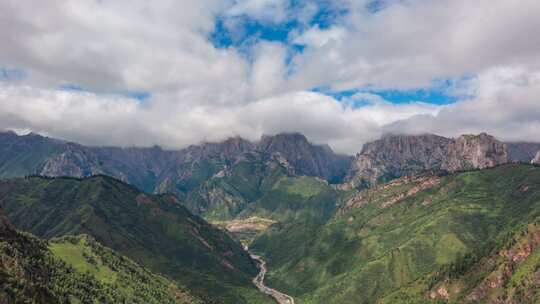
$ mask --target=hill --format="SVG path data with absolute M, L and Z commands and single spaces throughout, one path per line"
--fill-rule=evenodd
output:
M 431 288 L 444 286 L 452 299 L 460 299 L 460 295 L 484 286 L 481 282 L 497 275 L 497 269 L 505 269 L 509 258 L 498 258 L 502 243 L 513 253 L 509 256 L 522 256 L 523 267 L 508 267 L 511 286 L 536 286 L 539 267 L 536 257 L 540 252 L 535 242 L 537 235 L 534 228 L 540 215 L 540 168 L 526 165 L 506 165 L 497 168 L 451 174 L 433 172 L 399 179 L 365 190 L 350 190 L 342 195 L 335 213 L 324 225 L 301 225 L 293 222 L 283 225 L 274 225 L 252 243 L 251 248 L 266 258 L 270 271 L 267 277 L 268 285 L 295 297 L 298 303 L 375 303 L 391 297 L 393 293 L 403 289 L 413 294 L 408 302 L 399 294 L 387 303 L 400 303 L 395 299 L 402 299 L 405 303 L 435 302 L 442 297 L 429 298 Z M 443 275 L 423 284 L 417 281 L 458 268 L 460 275 L 452 275 L 453 281 L 446 281 Z M 532 224 L 527 238 L 515 230 Z M 500 284 L 494 287 L 502 293 L 506 292 L 508 285 Z M 513 245 L 532 239 L 531 246 Z M 467 279 L 467 273 L 479 274 L 473 281 Z M 490 291 L 486 297 L 496 298 L 498 291 Z M 510 234 L 517 242 L 505 242 Z M 532 303 L 539 298 L 533 292 Z M 482 274 L 473 267 L 484 268 Z M 452 293 L 456 285 L 461 292 Z M 525 256 L 519 249 L 527 248 Z M 486 270 L 482 263 L 493 267 Z
M 193 297 L 166 278 L 153 274 L 130 260 L 99 244 L 88 236 L 66 237 L 49 242 L 41 240 L 29 234 L 15 231 L 0 209 L 0 298 L 3 303 L 147 303 L 195 304 L 202 302 Z
M 204 143 L 177 150 L 164 150 L 156 146 L 147 148 L 97 147 L 86 146 L 75 143 L 66 142 L 34 134 L 19 136 L 12 132 L 0 132 L 0 177 L 18 177 L 34 174 L 48 176 L 61 176 L 84 177 L 101 174 L 112 176 L 134 185 L 147 192 L 185 194 L 194 189 L 220 171 L 228 168 L 247 153 L 254 155 L 263 162 L 278 154 L 289 163 L 296 174 L 316 176 L 328 180 L 338 181 L 345 176 L 351 157 L 335 154 L 328 146 L 311 144 L 303 135 L 297 133 L 263 136 L 259 142 L 251 142 L 238 137 L 214 143 Z
M 15 227 L 46 239 L 69 235 L 88 234 L 100 243 L 130 258 L 156 273 L 162 274 L 184 286 L 193 294 L 207 301 L 231 303 L 245 303 L 253 297 L 261 297 L 251 283 L 251 278 L 258 274 L 256 266 L 238 242 L 234 241 L 225 233 L 193 215 L 171 195 L 151 195 L 143 193 L 133 187 L 115 179 L 103 175 L 83 179 L 30 177 L 0 181 L 0 204 Z

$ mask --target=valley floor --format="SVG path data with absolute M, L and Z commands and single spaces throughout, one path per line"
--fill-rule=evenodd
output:
M 253 279 L 253 282 L 260 291 L 272 297 L 280 304 L 295 304 L 294 299 L 288 295 L 266 286 L 264 283 L 264 279 L 267 272 L 266 263 L 259 255 L 250 254 L 251 258 L 257 262 L 259 266 L 260 271 L 258 275 Z

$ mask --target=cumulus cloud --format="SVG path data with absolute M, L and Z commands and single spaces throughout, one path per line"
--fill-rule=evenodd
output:
M 432 132 L 452 136 L 462 133 L 487 131 L 507 140 L 540 140 L 540 17 L 540 2 L 533 0 L 500 0 L 380 1 L 362 0 L 316 1 L 216 0 L 154 1 L 134 0 L 102 1 L 88 0 L 76 1 L 52 0 L 45 3 L 27 0 L 13 1 L 0 1 L 0 128 L 31 130 L 66 139 L 94 145 L 160 145 L 171 148 L 238 135 L 254 140 L 264 134 L 297 131 L 320 143 L 328 143 L 339 152 L 356 153 L 365 141 L 375 139 L 385 132 L 414 133 Z M 279 27 L 294 21 L 295 26 L 284 41 L 267 41 L 257 38 L 242 46 L 216 47 L 210 38 L 219 18 L 228 29 L 240 30 L 246 20 Z M 370 92 L 376 89 L 415 89 L 432 87 L 448 79 L 457 81 L 447 91 L 461 99 L 454 105 L 434 105 L 417 100 L 395 105 Z M 314 92 L 312 88 L 327 88 L 331 91 L 356 90 L 363 93 L 340 99 Z M 316 23 L 323 7 L 339 13 L 329 13 L 327 24 Z M 148 92 L 150 97 L 142 101 L 127 97 L 134 92 Z M 60 90 L 63 85 L 80 86 L 83 90 Z
M 495 68 L 484 72 L 469 81 L 469 87 L 476 93 L 474 98 L 443 107 L 437 113 L 429 115 L 419 115 L 390 124 L 384 128 L 387 132 L 392 132 L 418 133 L 431 132 L 449 136 L 455 136 L 466 133 L 477 133 L 487 131 L 504 140 L 511 141 L 540 141 L 540 71 L 530 70 L 524 67 L 517 67 L 513 68 Z
M 179 148 L 202 141 L 219 141 L 231 136 L 241 136 L 255 141 L 265 134 L 274 134 L 284 132 L 302 132 L 316 143 L 330 143 L 338 152 L 351 153 L 358 151 L 362 143 L 382 135 L 382 127 L 390 123 L 420 114 L 434 114 L 439 107 L 420 103 L 397 105 L 376 98 L 370 99 L 364 107 L 354 108 L 351 103 L 341 102 L 323 94 L 311 92 L 298 92 L 264 98 L 252 103 L 231 105 L 227 107 L 204 106 L 175 108 L 149 106 L 126 97 L 96 95 L 92 93 L 74 91 L 38 90 L 29 87 L 13 86 L 2 86 L 0 92 L 0 128 L 9 129 L 29 129 L 49 135 L 92 145 L 101 145 L 146 146 L 158 144 L 168 148 Z M 351 99 L 362 98 L 365 102 L 372 96 L 355 96 Z
M 235 4 L 226 11 L 226 15 L 232 17 L 247 16 L 259 21 L 273 23 L 279 23 L 285 21 L 288 17 L 289 0 L 237 0 Z
M 296 40 L 310 42 L 307 50 L 295 58 L 296 74 L 290 79 L 299 87 L 314 87 L 325 85 L 340 90 L 369 86 L 381 88 L 414 88 L 431 86 L 434 79 L 454 78 L 476 73 L 495 66 L 510 66 L 523 64 L 540 69 L 540 20 L 536 14 L 540 9 L 540 1 L 526 0 L 517 3 L 511 0 L 487 0 L 471 1 L 463 0 L 441 1 L 420 0 L 410 1 L 386 1 L 385 8 L 374 13 L 369 9 L 368 1 L 355 1 L 347 5 L 349 13 L 345 15 L 331 28 L 320 30 L 317 25 L 301 34 Z M 337 31 L 342 43 L 316 43 L 334 36 Z

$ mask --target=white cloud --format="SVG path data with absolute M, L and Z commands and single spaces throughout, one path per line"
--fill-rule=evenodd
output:
M 0 68 L 23 69 L 29 77 L 13 82 L 0 82 L 0 128 L 28 129 L 89 144 L 140 145 L 160 144 L 169 147 L 181 147 L 204 140 L 218 140 L 235 134 L 256 140 L 261 134 L 289 131 L 303 132 L 313 141 L 330 143 L 338 151 L 355 153 L 366 140 L 375 139 L 384 132 L 435 132 L 445 135 L 486 131 L 507 139 L 540 139 L 540 17 L 540 1 L 489 0 L 387 1 L 385 8 L 375 13 L 366 9 L 367 0 L 349 0 L 313 2 L 303 1 L 300 8 L 291 8 L 290 1 L 242 0 L 165 0 L 149 2 L 142 0 L 97 1 L 91 0 L 72 1 L 52 0 L 45 3 L 27 0 L 13 1 L 0 1 Z M 336 90 L 355 89 L 367 86 L 392 89 L 429 87 L 441 79 L 462 79 L 459 87 L 450 88 L 456 95 L 473 97 L 452 105 L 438 106 L 418 102 L 396 105 L 364 92 L 342 101 L 309 90 L 315 87 L 328 87 Z M 285 42 L 270 42 L 256 39 L 240 47 L 217 48 L 208 40 L 218 16 L 224 17 L 225 26 L 239 31 L 243 25 L 238 19 L 247 17 L 271 26 L 296 18 L 300 25 Z M 334 25 L 327 28 L 309 24 L 322 4 L 348 7 L 348 14 L 335 16 Z M 142 103 L 120 95 L 130 91 L 149 91 L 153 95 Z M 56 90 L 62 84 L 76 84 L 97 93 Z M 288 43 L 305 45 L 305 51 L 295 54 Z M 359 100 L 368 104 L 357 108 L 352 105 Z
M 257 46 L 254 52 L 254 61 L 251 72 L 251 86 L 253 93 L 251 98 L 256 99 L 267 96 L 284 90 L 284 79 L 287 72 L 287 68 L 285 64 L 285 60 L 287 53 L 285 46 L 279 43 L 275 43 L 263 42 Z
M 304 32 L 299 36 L 294 38 L 293 41 L 296 44 L 304 45 L 312 47 L 320 48 L 330 43 L 335 44 L 339 44 L 343 43 L 346 36 L 346 29 L 339 27 L 335 27 L 325 30 L 320 29 L 318 25 L 317 25 Z
M 477 133 L 486 131 L 504 140 L 511 141 L 528 140 L 540 142 L 540 71 L 517 68 L 494 68 L 482 73 L 477 77 L 470 80 L 469 86 L 473 88 L 476 94 L 474 98 L 443 107 L 440 111 L 433 115 L 423 115 L 400 121 L 385 127 L 386 131 L 415 133 L 424 132 L 433 132 L 444 135 L 455 136 L 465 133 Z
M 253 19 L 263 22 L 276 23 L 280 23 L 284 21 L 288 18 L 288 12 L 289 0 L 235 0 L 236 3 L 226 11 L 226 15 L 230 17 L 248 16 Z
M 132 99 L 114 96 L 105 96 L 82 92 L 69 92 L 42 90 L 17 86 L 0 86 L 0 129 L 29 129 L 65 139 L 79 141 L 86 144 L 99 145 L 134 145 L 145 146 L 156 144 L 171 148 L 179 148 L 205 140 L 216 141 L 235 135 L 242 136 L 252 140 L 258 139 L 261 135 L 295 131 L 303 133 L 315 142 L 330 144 L 340 152 L 353 153 L 359 150 L 363 142 L 379 137 L 382 133 L 382 127 L 390 123 L 419 114 L 434 113 L 438 107 L 419 103 L 414 104 L 396 105 L 380 100 L 374 100 L 359 108 L 352 108 L 348 102 L 340 102 L 323 94 L 311 92 L 298 92 L 265 98 L 251 103 L 230 105 L 226 107 L 217 107 L 213 105 L 203 105 L 196 107 L 180 105 L 176 108 L 153 106 L 137 102 Z
M 289 80 L 297 87 L 318 87 L 324 85 L 340 90 L 362 87 L 369 85 L 382 88 L 413 88 L 430 86 L 434 79 L 459 77 L 477 73 L 496 66 L 511 66 L 524 64 L 540 70 L 540 19 L 536 16 L 540 9 L 540 1 L 526 0 L 518 2 L 511 0 L 482 0 L 474 1 L 460 0 L 444 1 L 417 0 L 413 1 L 389 1 L 386 8 L 374 14 L 365 8 L 367 1 L 349 1 L 350 13 L 337 20 L 335 26 L 321 32 L 317 26 L 305 32 L 302 38 L 312 42 L 304 53 L 294 58 L 297 73 Z M 334 31 L 339 31 L 340 43 L 315 43 L 324 40 Z

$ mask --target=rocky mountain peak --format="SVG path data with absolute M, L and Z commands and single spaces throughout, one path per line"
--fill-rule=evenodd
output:
M 243 153 L 248 152 L 254 149 L 254 145 L 249 141 L 239 137 L 232 137 L 223 141 L 217 142 L 205 142 L 201 144 L 197 145 L 192 145 L 187 148 L 183 150 L 177 151 L 181 153 L 186 153 L 189 155 L 188 159 L 195 159 L 211 157 L 222 157 L 226 159 L 232 159 L 242 154 Z
M 389 135 L 375 141 L 365 144 L 361 151 L 355 158 L 348 174 L 348 179 L 354 186 L 363 185 L 373 185 L 381 181 L 386 181 L 396 178 L 428 170 L 444 170 L 452 172 L 471 169 L 481 169 L 491 167 L 508 162 L 507 146 L 485 132 L 478 135 L 465 135 L 452 139 L 432 134 L 412 135 Z
M 531 162 L 532 164 L 536 164 L 540 165 L 540 150 L 539 150 L 536 155 Z
M 258 144 L 259 149 L 266 151 L 272 151 L 288 149 L 302 147 L 306 147 L 310 145 L 309 141 L 303 134 L 299 133 L 282 133 L 275 135 L 271 136 L 267 135 L 263 135 L 260 140 Z
M 508 154 L 509 159 L 514 162 L 526 163 L 530 163 L 535 157 L 538 151 L 540 151 L 540 143 L 528 142 L 509 142 L 505 144 L 507 144 Z
M 451 142 L 447 149 L 447 155 L 443 162 L 441 169 L 452 172 L 470 169 L 482 169 L 496 166 L 508 162 L 508 154 L 506 145 L 498 140 L 494 137 L 485 133 L 482 133 L 478 135 L 463 135 Z
M 297 174 L 302 175 L 317 176 L 328 180 L 341 179 L 345 174 L 350 162 L 350 157 L 335 154 L 328 145 L 318 145 L 310 143 L 304 135 L 299 133 L 283 133 L 272 136 L 263 136 L 257 146 L 257 150 L 268 155 L 274 155 L 279 152 L 280 157 L 286 160 L 290 167 L 294 169 Z

